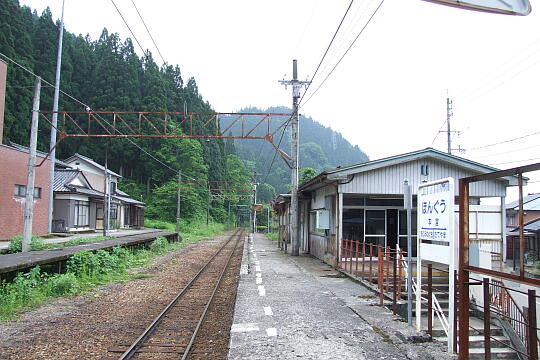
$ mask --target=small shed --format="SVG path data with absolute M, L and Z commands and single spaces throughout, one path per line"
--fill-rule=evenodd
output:
M 459 197 L 457 179 L 499 170 L 492 167 L 430 148 L 421 150 L 357 164 L 339 167 L 321 173 L 300 186 L 299 212 L 301 249 L 335 266 L 338 264 L 342 239 L 352 239 L 367 243 L 406 248 L 406 212 L 404 206 L 403 189 L 404 179 L 408 180 L 413 192 L 413 235 L 416 236 L 416 196 L 418 185 L 424 182 L 451 177 L 456 180 L 456 204 Z M 491 205 L 489 211 L 492 220 L 495 215 L 500 234 L 496 236 L 490 235 L 489 240 L 495 243 L 493 250 L 503 256 L 505 236 L 502 229 L 506 229 L 505 208 L 506 187 L 517 185 L 517 179 L 511 177 L 471 184 L 470 189 L 471 205 L 480 205 L 480 198 L 499 198 L 496 214 Z M 477 228 L 471 236 L 471 240 L 483 240 L 482 235 Z M 477 207 L 477 214 L 482 210 Z M 287 200 L 282 196 L 282 202 Z

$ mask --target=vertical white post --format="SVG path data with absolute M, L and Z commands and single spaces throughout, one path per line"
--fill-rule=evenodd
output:
M 177 198 L 177 202 L 176 221 L 176 231 L 179 235 L 180 231 L 180 216 L 181 196 L 181 170 L 179 170 L 178 173 L 178 181 Z
M 36 154 L 39 112 L 41 81 L 41 77 L 36 77 L 34 96 L 33 100 L 32 117 L 30 141 L 28 167 L 28 172 L 26 190 L 25 207 L 22 251 L 25 252 L 30 250 L 30 243 L 32 234 L 33 212 L 34 191 L 35 173 Z

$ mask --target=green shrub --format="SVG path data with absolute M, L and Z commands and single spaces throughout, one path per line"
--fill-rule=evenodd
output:
M 540 261 L 536 261 L 534 264 L 534 267 L 539 270 L 540 270 Z
M 14 253 L 21 252 L 22 250 L 22 244 L 23 236 L 24 235 L 20 234 L 11 238 L 8 247 L 8 252 L 10 253 Z M 43 239 L 35 235 L 32 235 L 30 243 L 30 250 L 42 250 L 45 246 L 43 242 Z
M 162 236 L 159 236 L 152 242 L 150 246 L 150 250 L 157 253 L 160 253 L 165 252 L 169 244 L 166 238 Z
M 66 273 L 64 274 L 59 274 L 51 277 L 47 280 L 47 284 L 49 289 L 49 293 L 53 296 L 59 296 L 72 295 L 77 293 L 82 289 L 74 273 Z
M 99 261 L 97 257 L 92 252 L 86 251 L 82 251 L 74 254 L 67 262 L 67 271 L 72 273 L 79 277 L 96 273 L 99 266 Z

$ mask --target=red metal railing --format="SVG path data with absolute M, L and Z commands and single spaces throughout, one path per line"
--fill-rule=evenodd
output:
M 340 270 L 350 275 L 359 280 L 366 281 L 375 286 L 379 293 L 380 303 L 382 306 L 385 296 L 392 300 L 394 314 L 397 310 L 397 301 L 402 298 L 402 289 L 404 288 L 405 274 L 403 267 L 404 251 L 391 248 L 376 244 L 368 243 L 350 239 L 342 239 L 341 244 L 341 253 L 338 266 Z

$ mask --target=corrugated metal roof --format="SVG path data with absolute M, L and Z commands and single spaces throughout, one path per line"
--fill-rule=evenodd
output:
M 99 169 L 104 171 L 105 167 L 96 162 L 92 159 L 77 153 L 63 161 L 67 163 L 72 161 L 76 159 L 79 159 L 84 161 Z M 114 172 L 109 169 L 107 169 L 107 173 L 114 176 L 121 178 L 122 178 L 122 176 Z
M 540 210 L 540 193 L 536 193 L 534 194 L 530 194 L 524 197 L 523 200 L 523 209 L 526 210 Z M 519 201 L 517 200 L 506 204 L 506 208 L 509 209 L 519 210 Z

